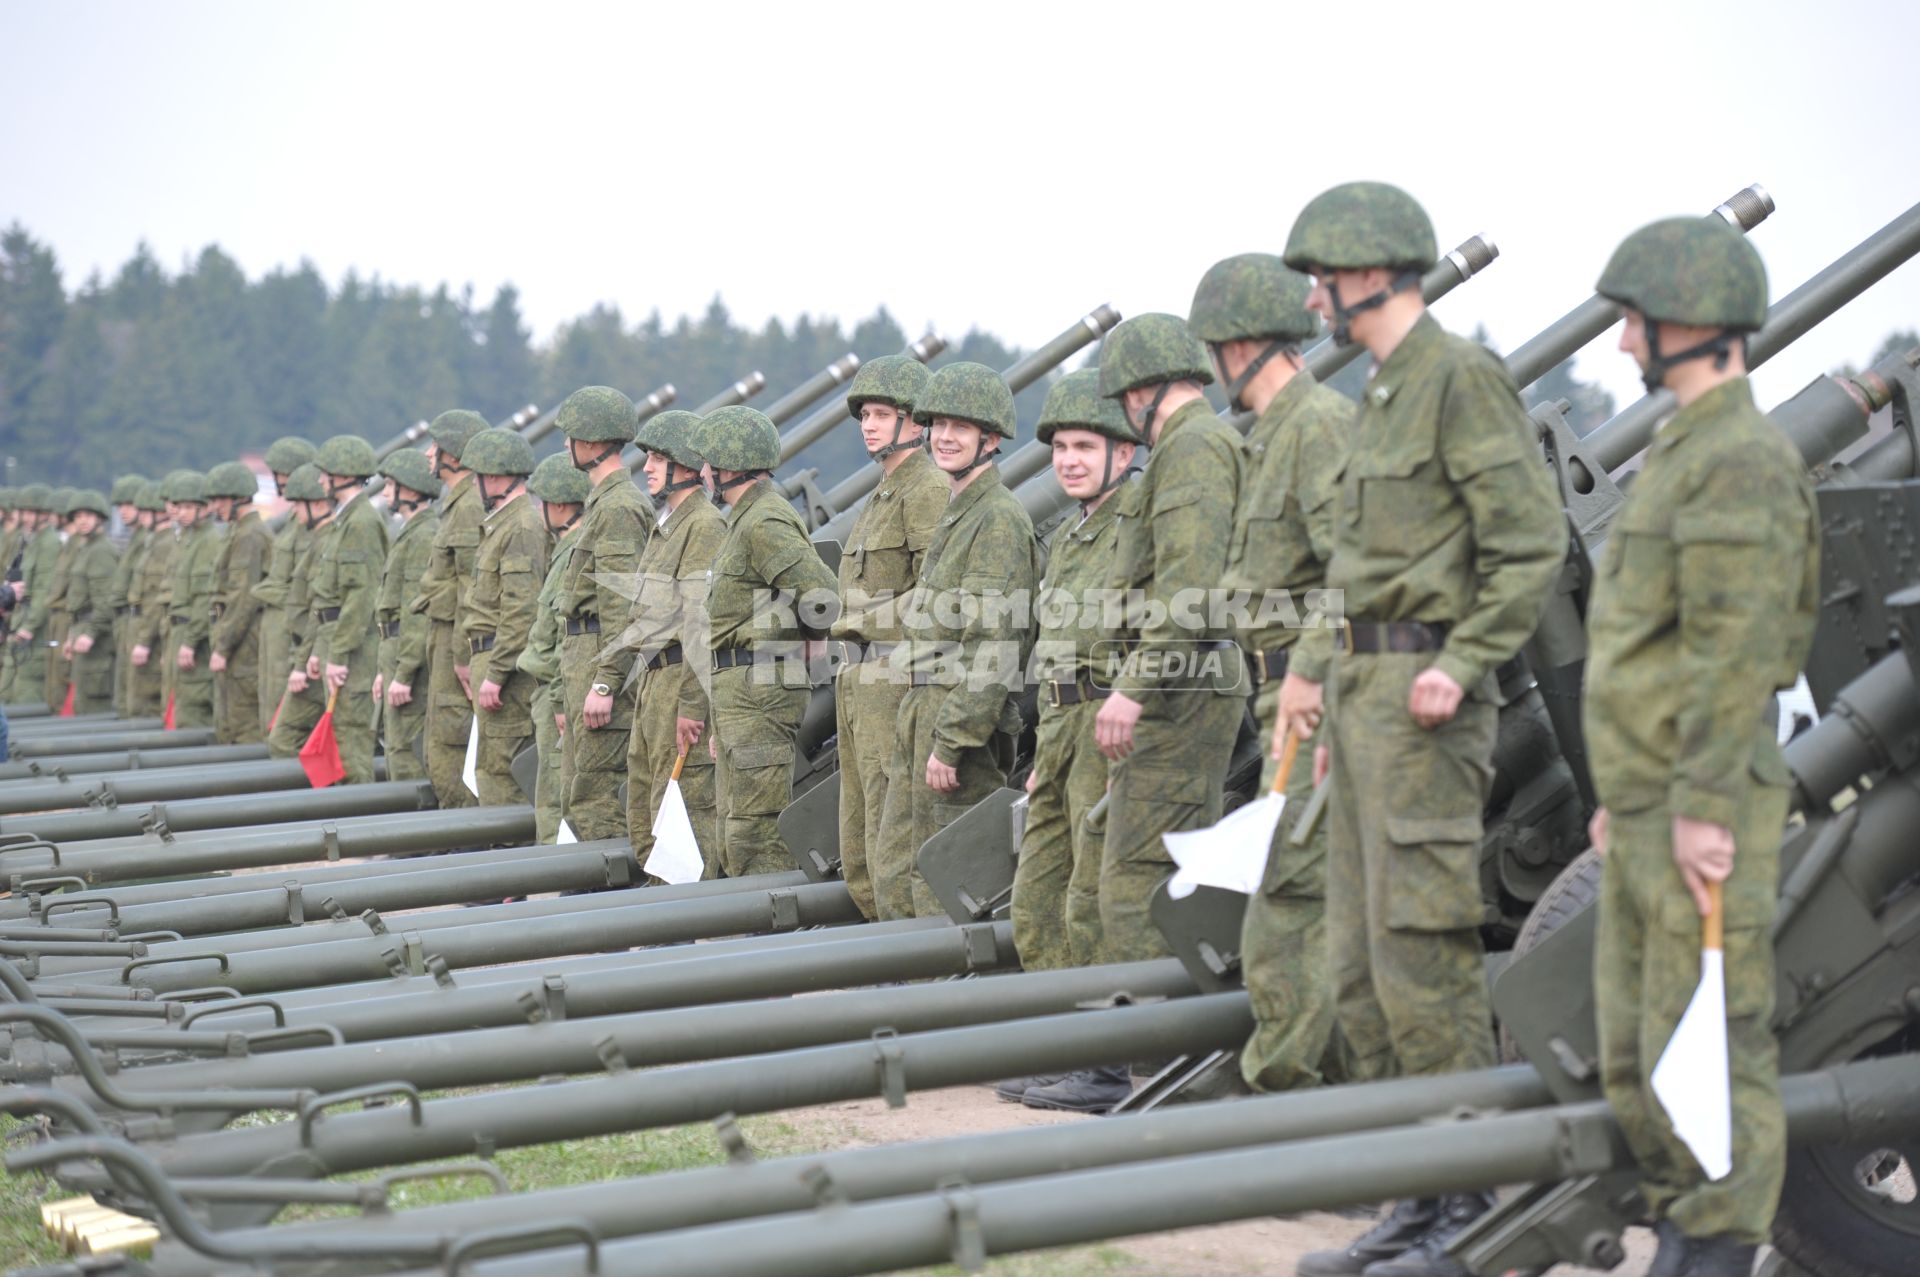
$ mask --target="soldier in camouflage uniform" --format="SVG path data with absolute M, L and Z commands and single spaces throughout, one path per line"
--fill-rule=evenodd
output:
M 313 625 L 305 651 L 307 678 L 320 680 L 333 710 L 333 727 L 347 784 L 374 781 L 375 730 L 372 686 L 378 671 L 380 637 L 375 616 L 389 539 L 385 518 L 372 506 L 370 480 L 376 476 L 377 462 L 372 446 L 358 435 L 339 435 L 322 443 L 315 463 L 336 514 L 314 544 L 309 610 Z
M 134 495 L 138 531 L 121 560 L 121 570 L 125 583 L 117 613 L 118 660 L 116 678 L 122 716 L 137 717 L 155 713 L 160 700 L 159 669 L 151 662 L 136 668 L 132 655 L 141 626 L 140 616 L 147 582 L 147 564 L 162 541 L 171 542 L 174 533 L 158 480 L 143 479 Z
M 462 461 L 476 479 L 487 515 L 472 584 L 458 626 L 468 643 L 480 732 L 475 771 L 481 805 L 506 805 L 527 800 L 509 770 L 514 757 L 534 743 L 532 704 L 535 679 L 517 667 L 518 656 L 526 644 L 534 620 L 536 599 L 551 550 L 548 533 L 527 494 L 526 482 L 535 467 L 530 444 L 514 430 L 489 429 L 468 442 Z
M 833 575 L 814 549 L 797 514 L 771 485 L 770 472 L 779 462 L 778 431 L 764 415 L 747 407 L 726 407 L 704 417 L 694 443 L 714 495 L 729 504 L 726 533 L 714 556 L 707 610 L 712 728 L 707 747 L 715 759 L 720 866 L 731 877 L 792 869 L 792 862 L 777 828 L 777 816 L 789 803 L 798 729 L 811 692 L 803 648 L 808 640 L 822 639 L 836 609 Z
M 434 472 L 447 486 L 434 539 L 432 556 L 411 609 L 425 614 L 431 623 L 427 668 L 427 724 L 425 732 L 427 771 L 441 809 L 471 807 L 477 800 L 462 779 L 474 719 L 466 639 L 456 632 L 456 622 L 472 584 L 484 513 L 475 479 L 462 465 L 465 444 L 489 426 L 484 416 L 458 408 L 438 415 L 429 428 Z M 414 696 L 422 689 L 407 685 Z
M 212 605 L 210 668 L 215 676 L 217 738 L 221 744 L 260 743 L 266 736 L 258 717 L 261 673 L 258 619 L 262 608 L 252 589 L 265 575 L 272 550 L 272 535 L 253 502 L 259 486 L 253 471 L 242 462 L 232 461 L 216 466 L 208 475 L 207 494 L 214 511 L 229 527 L 214 568 L 216 590 Z
M 424 613 L 412 612 L 408 606 L 418 594 L 438 526 L 438 513 L 433 504 L 443 489 L 426 454 L 411 448 L 400 448 L 379 463 L 378 473 L 388 480 L 389 506 L 404 522 L 386 557 L 376 611 L 380 642 L 377 670 L 371 693 L 389 780 L 417 780 L 426 778 L 425 764 L 418 751 L 426 717 L 425 699 L 411 693 L 426 659 L 431 625 Z
M 1497 716 L 1496 667 L 1510 659 L 1535 628 L 1565 555 L 1565 518 L 1511 378 L 1497 358 L 1477 344 L 1448 334 L 1426 313 L 1419 280 L 1437 259 L 1433 231 L 1423 209 L 1398 188 L 1364 181 L 1337 187 L 1311 201 L 1292 228 L 1283 260 L 1316 276 L 1307 304 L 1372 354 L 1376 364 L 1353 429 L 1353 445 L 1338 484 L 1327 586 L 1343 591 L 1344 625 L 1328 678 L 1328 739 L 1315 753 L 1330 760 L 1326 920 L 1339 1026 L 1362 1074 L 1432 1075 L 1490 1066 L 1493 1040 L 1481 938 L 1480 846 Z M 1399 1277 L 1455 1273 L 1444 1248 L 1492 1199 L 1471 1193 L 1400 1202 L 1377 1227 L 1347 1248 L 1303 1256 L 1298 1272 Z
M 1775 983 L 1771 934 L 1778 888 L 1778 846 L 1789 803 L 1789 776 L 1775 735 L 1776 691 L 1793 684 L 1810 649 L 1819 603 L 1819 514 L 1797 449 L 1755 406 L 1746 373 L 1745 337 L 1767 318 L 1766 272 L 1752 243 L 1717 219 L 1673 218 L 1644 227 L 1620 245 L 1599 281 L 1598 292 L 1622 305 L 1626 320 L 1620 346 L 1640 363 L 1649 392 L 1671 388 L 1680 409 L 1662 428 L 1610 530 L 1591 597 L 1584 727 L 1600 808 L 1593 821 L 1593 843 L 1605 856 L 1594 967 L 1602 1085 L 1642 1172 L 1641 1192 L 1657 1222 L 1661 1246 L 1653 1269 L 1706 1277 L 1745 1277 L 1769 1232 L 1784 1176 L 1785 1138 L 1772 1019 Z M 1651 1092 L 1651 1072 L 1694 992 L 1709 884 L 1722 893 L 1727 1032 L 1733 1111 L 1732 1173 L 1710 1182 Z
M 282 607 L 287 617 L 286 634 L 288 671 L 282 680 L 282 692 L 268 736 L 269 753 L 276 758 L 295 758 L 324 712 L 327 695 L 321 679 L 309 676 L 307 661 L 315 628 L 311 604 L 315 554 L 320 533 L 332 522 L 336 509 L 316 464 L 304 462 L 290 474 L 283 492 L 292 505 L 290 522 L 299 522 L 304 532 L 291 543 L 292 555 Z
M 294 563 L 301 543 L 310 535 L 305 521 L 291 510 L 273 537 L 266 573 L 252 588 L 253 597 L 261 606 L 258 620 L 260 665 L 258 711 L 262 734 L 272 733 L 276 716 L 287 693 L 286 676 L 291 670 L 287 600 Z M 293 471 L 312 461 L 315 449 L 308 441 L 290 436 L 277 439 L 266 451 L 265 460 L 280 497 L 290 499 L 287 489 Z
M 172 679 L 170 696 L 175 727 L 214 727 L 214 703 L 210 640 L 212 605 L 215 589 L 215 565 L 221 550 L 224 532 L 206 502 L 206 476 L 189 471 L 174 488 L 181 495 L 169 499 L 174 519 L 183 531 L 172 562 L 172 575 L 168 590 L 168 629 L 163 653 Z
M 129 710 L 137 716 L 162 714 L 171 695 L 173 662 L 166 644 L 173 567 L 183 536 L 174 518 L 175 494 L 182 492 L 182 478 L 192 478 L 192 471 L 174 470 L 152 489 L 162 506 L 156 517 L 155 535 L 130 587 L 131 615 L 129 661 L 132 672 L 129 683 Z
M 146 482 L 141 476 L 129 474 L 115 479 L 109 498 L 127 534 L 127 540 L 118 558 L 106 601 L 112 617 L 111 643 L 115 657 L 111 707 L 116 716 L 127 717 L 127 681 L 130 617 L 128 597 L 134 568 L 151 533 L 150 519 L 141 511 L 138 500 Z M 0 568 L 11 560 L 0 544 Z
M 556 426 L 566 435 L 569 457 L 593 482 L 558 599 L 565 621 L 560 656 L 568 730 L 563 739 L 569 778 L 565 805 L 568 821 L 578 837 L 591 840 L 619 837 L 626 832 L 626 816 L 617 793 L 624 779 L 635 708 L 631 653 L 615 641 L 617 628 L 630 606 L 639 559 L 652 527 L 652 514 L 622 457 L 624 446 L 634 438 L 637 422 L 635 407 L 623 393 L 607 387 L 590 385 L 571 394 L 556 414 Z
M 960 362 L 935 371 L 915 406 L 914 418 L 927 428 L 933 462 L 946 476 L 951 494 L 903 610 L 903 642 L 890 658 L 890 675 L 909 684 L 897 718 L 894 752 L 879 841 L 868 852 L 880 919 L 942 915 L 942 909 L 919 872 L 916 859 L 923 844 L 973 805 L 1005 785 L 1021 723 L 1016 703 L 1034 634 L 1028 613 L 1040 573 L 1040 555 L 1030 519 L 1004 483 L 996 459 L 1003 442 L 1016 437 L 1017 421 L 1011 392 L 998 374 L 980 364 Z
M 67 622 L 62 648 L 74 697 L 74 714 L 102 713 L 111 710 L 116 656 L 112 643 L 114 612 L 111 599 L 120 553 L 105 532 L 111 508 L 104 494 L 85 489 L 75 494 L 70 513 L 70 544 L 75 547 L 68 571 L 65 599 Z
M 31 484 L 20 490 L 18 501 L 25 514 L 22 526 L 23 544 L 20 554 L 20 588 L 24 593 L 24 606 L 17 606 L 10 616 L 11 630 L 6 652 L 6 670 L 0 674 L 0 700 L 16 700 L 30 694 L 34 686 L 30 680 L 42 670 L 36 659 L 37 628 L 44 628 L 45 608 L 39 601 L 49 588 L 52 564 L 61 546 L 57 516 L 51 513 L 52 490 L 45 484 Z
M 1321 716 L 1320 689 L 1332 651 L 1331 630 L 1309 627 L 1324 611 L 1323 586 L 1331 551 L 1334 484 L 1351 436 L 1354 403 L 1319 383 L 1302 365 L 1301 346 L 1319 333 L 1319 319 L 1304 306 L 1310 282 L 1273 255 L 1250 253 L 1222 260 L 1202 277 L 1189 312 L 1190 331 L 1208 347 L 1234 409 L 1259 414 L 1242 447 L 1245 474 L 1222 585 L 1248 596 L 1247 621 L 1237 636 L 1252 661 L 1257 728 L 1275 747 L 1262 776 L 1263 791 L 1271 786 L 1286 731 L 1298 732 L 1301 762 L 1311 759 Z M 1338 1062 L 1325 930 L 1326 821 L 1301 824 L 1314 788 L 1309 764 L 1294 767 L 1286 789 L 1288 818 L 1276 828 L 1261 889 L 1249 900 L 1241 937 L 1242 974 L 1255 1010 L 1256 1028 L 1240 1057 L 1243 1077 L 1256 1090 L 1274 1091 L 1348 1080 Z
M 842 875 L 853 898 L 868 919 L 878 917 L 867 848 L 877 845 L 892 763 L 895 728 L 907 685 L 894 677 L 885 659 L 902 638 L 899 609 L 917 577 L 949 495 L 946 478 L 923 449 L 923 428 L 912 419 L 915 404 L 930 376 L 920 361 L 904 354 L 878 358 L 858 369 L 847 396 L 848 412 L 859 424 L 867 454 L 882 466 L 886 477 L 859 512 L 839 559 L 842 611 L 832 630 L 839 656 L 835 693 L 839 772 L 839 839 Z
M 70 617 L 66 596 L 72 560 L 78 547 L 69 529 L 74 502 L 80 495 L 77 489 L 65 487 L 56 490 L 50 503 L 57 515 L 56 525 L 63 539 L 55 552 L 44 596 L 44 608 L 34 627 L 41 656 L 42 693 L 49 709 L 56 711 L 62 707 L 69 684 L 67 659 L 64 654 L 66 632 Z
M 562 740 L 565 722 L 564 689 L 560 680 L 560 644 L 565 628 L 558 601 L 586 499 L 592 490 L 592 482 L 564 453 L 543 458 L 528 481 L 528 492 L 540 501 L 541 520 L 555 543 L 536 602 L 534 618 L 527 642 L 516 662 L 516 667 L 536 680 L 531 709 L 538 763 L 535 798 L 536 840 L 543 844 L 557 843 L 565 809 L 567 775 Z
M 1106 792 L 1110 765 L 1095 741 L 1094 717 L 1109 688 L 1096 678 L 1099 645 L 1113 641 L 1102 607 L 1117 541 L 1121 496 L 1127 489 L 1140 439 L 1112 400 L 1099 396 L 1097 369 L 1081 369 L 1060 379 L 1050 390 L 1036 432 L 1051 449 L 1054 473 L 1065 493 L 1080 503 L 1080 518 L 1061 523 L 1053 534 L 1037 610 L 1039 627 L 1032 660 L 1039 714 L 1033 764 L 1027 780 L 1029 807 L 1014 879 L 1011 916 L 1022 969 L 1032 971 L 1098 964 L 1101 960 L 1099 897 L 1103 834 L 1089 819 Z M 1123 1068 L 1015 1078 L 995 1088 L 1001 1098 L 1018 1102 L 1031 1090 L 1072 1082 L 1076 1092 L 1123 1098 L 1132 1089 Z
M 0 486 L 0 576 L 10 573 L 24 544 L 25 537 L 21 529 L 22 513 L 18 503 L 18 493 L 14 488 Z
M 654 843 L 652 829 L 679 754 L 686 756 L 679 782 L 692 827 L 703 856 L 706 879 L 721 877 L 715 801 L 715 766 L 704 739 L 710 720 L 707 693 L 687 655 L 707 649 L 696 623 L 703 613 L 708 577 L 727 524 L 702 487 L 701 470 L 705 460 L 693 441 L 701 420 L 691 412 L 669 411 L 648 419 L 636 440 L 646 454 L 644 473 L 648 492 L 663 515 L 640 561 L 637 593 L 620 641 L 639 663 L 636 715 L 628 755 L 627 829 L 638 864 L 644 865 Z

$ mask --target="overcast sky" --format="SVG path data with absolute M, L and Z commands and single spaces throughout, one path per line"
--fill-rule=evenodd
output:
M 308 257 L 333 281 L 350 268 L 403 283 L 472 285 L 482 305 L 502 281 L 516 284 L 537 339 L 602 300 L 630 317 L 700 311 L 717 291 L 743 322 L 807 312 L 857 320 L 885 302 L 908 327 L 983 328 L 1032 346 L 1095 306 L 1184 312 L 1203 269 L 1232 252 L 1281 249 L 1300 204 L 1333 182 L 1370 177 L 1402 184 L 1426 204 L 1444 249 L 1484 230 L 1503 256 L 1438 312 L 1460 330 L 1480 321 L 1509 350 L 1586 296 L 1614 243 L 1652 217 L 1705 211 L 1751 181 L 1771 190 L 1779 210 L 1756 234 L 1778 297 L 1918 201 L 1911 60 L 1920 43 L 1920 7 L 1909 0 L 1715 3 L 1473 3 L 905 4 L 273 3 L 0 0 L 0 222 L 18 220 L 58 251 L 70 285 L 120 264 L 144 238 L 168 267 L 217 242 L 252 275 Z M 1864 360 L 1890 329 L 1920 324 L 1920 266 L 1910 264 L 1772 362 L 1758 380 L 1769 405 L 1838 363 Z M 1588 350 L 1579 369 L 1630 400 L 1638 383 L 1608 337 Z

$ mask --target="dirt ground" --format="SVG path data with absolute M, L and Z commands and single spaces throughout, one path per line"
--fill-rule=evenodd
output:
M 1114 1245 L 1143 1271 L 1165 1277 L 1286 1277 L 1296 1259 L 1307 1251 L 1340 1246 L 1370 1225 L 1365 1221 L 1315 1211 L 1290 1219 L 1267 1218 L 1124 1239 Z M 999 1101 L 988 1087 L 972 1086 L 912 1094 L 905 1109 L 891 1110 L 879 1099 L 827 1105 L 783 1114 L 805 1140 L 826 1147 L 858 1147 L 1042 1125 L 1105 1120 L 1076 1115 L 1038 1111 Z M 1652 1235 L 1636 1229 L 1628 1237 L 1629 1258 L 1610 1277 L 1644 1277 L 1653 1250 Z M 1555 1277 L 1601 1277 L 1597 1270 L 1562 1267 L 1553 1270 Z

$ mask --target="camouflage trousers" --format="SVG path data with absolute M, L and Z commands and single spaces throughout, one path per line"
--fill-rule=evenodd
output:
M 568 823 L 581 840 L 615 839 L 627 834 L 627 819 L 617 791 L 627 777 L 629 745 L 635 709 L 633 683 L 614 688 L 612 716 L 605 726 L 590 730 L 580 721 L 585 699 L 595 679 L 594 666 L 603 645 L 600 633 L 583 633 L 561 639 L 560 658 L 568 727 L 563 739 L 569 778 L 565 801 Z
M 531 708 L 534 730 L 534 743 L 538 761 L 534 802 L 537 843 L 555 845 L 564 814 L 565 778 L 565 752 L 555 715 L 563 712 L 559 684 L 557 680 L 540 684 L 532 697 Z
M 259 637 L 257 627 L 243 638 L 234 652 L 228 656 L 225 672 L 215 675 L 217 721 L 216 738 L 221 744 L 248 744 L 262 742 L 264 735 L 258 713 L 261 696 L 261 674 Z
M 478 710 L 479 738 L 475 769 L 479 803 L 483 806 L 513 805 L 527 802 L 527 797 L 511 773 L 511 764 L 519 753 L 533 744 L 532 698 L 535 684 L 531 675 L 514 669 L 501 687 L 501 704 L 498 710 Z
M 42 683 L 44 698 L 50 710 L 56 712 L 63 706 L 70 680 L 70 661 L 63 655 L 57 641 L 45 646 Z M 57 626 L 49 625 L 50 637 L 56 640 L 64 638 L 66 626 L 64 621 Z
M 203 641 L 194 646 L 194 665 L 188 669 L 180 669 L 177 664 L 178 649 L 184 644 L 171 633 L 161 655 L 172 672 L 172 692 L 176 727 L 214 727 L 214 677 L 209 668 L 210 645 Z
M 346 776 L 343 783 L 369 783 L 374 780 L 375 730 L 375 710 L 371 692 L 376 663 L 371 655 L 378 645 L 363 642 L 361 658 L 349 663 L 346 681 L 335 700 L 333 726 Z
M 28 649 L 28 645 L 14 640 L 9 632 L 0 651 L 0 704 L 10 704 L 16 701 L 15 691 L 18 681 L 17 673 L 22 651 Z
M 1070 706 L 1042 707 L 1037 727 L 1028 812 L 1013 883 L 1011 918 L 1016 948 L 1025 971 L 1094 965 L 1100 961 L 1100 876 L 1104 834 L 1090 828 L 1087 818 L 1106 792 L 1109 765 L 1094 741 L 1094 720 L 1100 701 L 1084 701 Z
M 136 666 L 132 662 L 132 649 L 135 645 L 129 635 L 124 674 L 126 684 L 125 703 L 127 716 L 132 717 L 156 717 L 165 710 L 166 682 L 163 665 L 164 651 L 158 647 L 151 650 L 145 664 Z
M 1779 1092 L 1777 1043 L 1771 1029 L 1775 984 L 1771 931 L 1777 891 L 1779 843 L 1789 801 L 1786 788 L 1754 785 L 1733 831 L 1736 851 L 1732 876 L 1725 885 L 1724 967 L 1733 1121 L 1733 1170 L 1720 1181 L 1709 1181 L 1672 1127 L 1651 1088 L 1651 1072 L 1696 989 L 1702 921 L 1672 859 L 1672 813 L 1665 807 L 1610 815 L 1609 847 L 1604 862 L 1595 962 L 1595 992 L 1603 1089 L 1642 1173 L 1641 1191 L 1654 1217 L 1671 1219 L 1689 1236 L 1731 1235 L 1753 1244 L 1767 1241 L 1785 1172 L 1785 1127 Z
M 901 703 L 909 687 L 892 674 L 887 662 L 874 660 L 843 668 L 836 681 L 835 700 L 839 778 L 839 847 L 842 876 L 853 899 L 868 921 L 878 917 L 874 880 L 869 864 L 869 849 L 879 842 L 887 792 L 892 780 L 894 737 Z
M 1412 679 L 1433 660 L 1431 653 L 1351 655 L 1338 660 L 1328 684 L 1333 694 L 1324 731 L 1330 746 L 1326 923 L 1337 1016 L 1360 1078 L 1433 1075 L 1489 1067 L 1493 1064 L 1493 1033 L 1479 928 L 1483 915 L 1479 868 L 1482 807 L 1491 782 L 1496 706 L 1469 694 L 1450 721 L 1430 730 L 1419 726 L 1407 711 Z
M 278 719 L 268 737 L 269 754 L 276 758 L 294 758 L 305 744 L 325 710 L 326 695 L 320 679 L 309 680 L 305 690 L 298 693 L 286 691 L 284 677 L 280 682 L 285 697 L 279 704 Z
M 75 691 L 74 710 L 76 715 L 110 712 L 113 708 L 113 694 L 117 664 L 110 642 L 104 639 L 96 643 L 90 652 L 75 657 L 70 664 L 70 677 Z
M 869 865 L 875 887 L 877 912 L 881 920 L 945 916 L 945 911 L 919 871 L 917 859 L 925 843 L 976 804 L 1005 786 L 1016 742 L 1004 733 L 995 733 L 986 745 L 961 749 L 956 765 L 958 788 L 950 793 L 936 793 L 926 784 L 926 766 L 934 747 L 934 728 L 948 691 L 942 686 L 911 687 L 902 700 L 896 726 L 892 770 L 895 782 L 888 786 L 879 842 L 869 850 Z
M 1325 732 L 1324 727 L 1301 744 L 1285 791 L 1286 805 L 1271 846 L 1262 887 L 1249 898 L 1240 937 L 1243 977 L 1255 1016 L 1255 1028 L 1241 1054 L 1241 1072 L 1250 1087 L 1265 1092 L 1298 1089 L 1348 1080 L 1335 1060 L 1334 1004 L 1328 971 L 1325 909 L 1327 832 L 1325 815 L 1303 827 L 1313 794 L 1311 756 Z M 1270 742 L 1277 717 L 1279 680 L 1262 684 L 1253 706 L 1262 746 Z M 1260 793 L 1270 792 L 1278 764 L 1269 756 L 1262 771 Z
M 1242 697 L 1184 691 L 1158 694 L 1150 702 L 1135 727 L 1133 753 L 1110 767 L 1111 786 L 1099 884 L 1102 960 L 1107 963 L 1171 957 L 1171 949 L 1150 917 L 1151 896 L 1175 868 L 1161 838 L 1164 833 L 1202 828 L 1217 822 L 1223 813 L 1225 781 L 1244 708 Z
M 777 817 L 791 799 L 792 773 L 799 725 L 811 693 L 807 687 L 790 688 L 779 685 L 777 670 L 748 664 L 714 672 L 711 685 L 711 721 L 717 760 L 715 779 L 721 866 L 730 877 L 792 870 L 794 864 L 777 827 Z
M 627 761 L 628 788 L 626 826 L 637 863 L 643 867 L 654 846 L 652 827 L 664 799 L 677 755 L 675 731 L 685 679 L 694 678 L 691 668 L 683 662 L 642 672 L 637 685 L 637 711 L 630 737 Z M 704 864 L 704 880 L 721 877 L 720 838 L 717 828 L 715 762 L 708 752 L 705 734 L 688 752 L 679 782 L 689 818 Z
M 473 706 L 456 673 L 456 664 L 467 660 L 467 654 L 454 652 L 454 627 L 451 621 L 432 621 L 425 692 L 427 697 L 426 769 L 441 810 L 472 807 L 479 801 L 464 783 L 465 760 L 474 718 Z M 416 698 L 422 693 L 419 685 L 415 685 Z
M 405 705 L 395 708 L 385 700 L 386 691 L 383 683 L 382 698 L 375 706 L 375 716 L 382 754 L 386 758 L 388 779 L 419 781 L 428 777 L 422 755 L 422 741 L 427 715 L 422 698 L 417 695 Z
M 128 634 L 131 618 L 127 615 L 117 615 L 112 625 L 111 642 L 115 660 L 111 691 L 111 709 L 118 717 L 128 717 L 128 652 L 130 645 Z
M 257 701 L 259 720 L 263 736 L 270 734 L 285 691 L 285 677 L 290 668 L 289 646 L 285 616 L 278 608 L 269 606 L 261 612 L 257 624 L 259 639 L 259 674 L 257 688 Z

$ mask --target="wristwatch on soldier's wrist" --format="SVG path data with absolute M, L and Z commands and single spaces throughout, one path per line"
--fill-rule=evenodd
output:
M 591 692 L 596 695 L 606 697 L 611 696 L 611 690 L 610 686 L 604 683 L 595 683 L 591 685 Z

